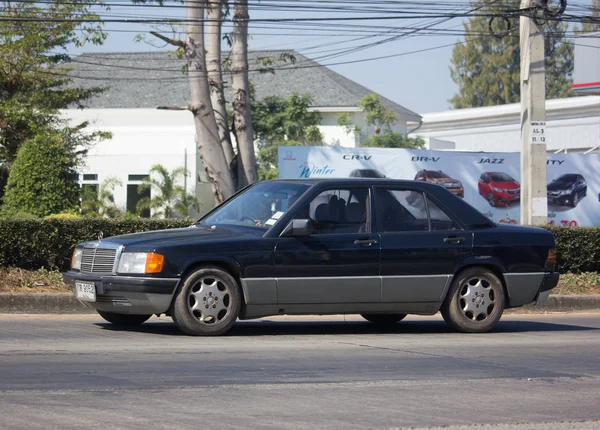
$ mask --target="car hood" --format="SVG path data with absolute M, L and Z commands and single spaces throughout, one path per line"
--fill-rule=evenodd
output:
M 428 180 L 428 181 L 434 183 L 460 183 L 460 181 L 455 179 L 449 178 L 433 178 Z
M 226 228 L 215 228 L 200 226 L 190 226 L 192 227 L 152 231 L 115 236 L 104 239 L 100 242 L 128 246 L 139 246 L 158 247 L 176 244 L 184 244 L 192 242 L 210 242 L 226 240 L 239 239 L 245 237 L 256 237 L 256 236 L 237 230 Z
M 569 189 L 574 186 L 573 182 L 554 181 L 547 185 L 547 190 L 552 191 L 561 190 L 565 190 Z
M 491 185 L 495 187 L 510 190 L 516 189 L 520 188 L 520 184 L 514 181 L 502 181 L 500 182 L 492 182 Z

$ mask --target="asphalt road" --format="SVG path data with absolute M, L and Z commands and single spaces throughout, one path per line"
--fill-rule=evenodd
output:
M 476 424 L 494 424 L 476 429 L 600 429 L 600 314 L 579 315 L 506 315 L 494 333 L 471 335 L 452 333 L 439 317 L 411 317 L 383 333 L 358 318 L 302 319 L 277 318 L 237 324 L 227 337 L 197 338 L 181 335 L 168 318 L 153 319 L 134 331 L 119 330 L 95 316 L 0 316 L 0 429 L 46 428 L 247 428 L 329 428 L 334 429 L 419 427 L 453 425 L 465 430 Z

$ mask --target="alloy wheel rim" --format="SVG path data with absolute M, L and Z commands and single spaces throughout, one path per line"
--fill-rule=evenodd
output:
M 200 324 L 208 326 L 214 326 L 224 321 L 231 313 L 232 302 L 230 290 L 226 283 L 221 279 L 215 276 L 206 276 L 197 281 L 190 290 L 188 297 L 188 307 L 191 314 Z
M 472 277 L 465 281 L 461 286 L 459 294 L 459 306 L 464 317 L 473 322 L 481 322 L 487 320 L 493 312 L 496 307 L 496 295 L 492 286 L 492 282 L 483 277 Z
M 490 205 L 490 206 L 494 206 L 494 198 L 492 193 L 489 193 L 488 196 L 488 201 Z

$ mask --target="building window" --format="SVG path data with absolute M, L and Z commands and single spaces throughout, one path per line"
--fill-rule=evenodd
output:
M 139 192 L 138 187 L 144 180 L 149 180 L 150 175 L 146 174 L 128 174 L 127 199 L 126 207 L 128 212 L 133 213 L 138 213 L 138 209 L 137 206 L 140 200 L 151 197 L 151 190 L 149 188 Z M 138 214 L 143 217 L 149 218 L 151 214 L 149 209 L 144 209 Z
M 146 197 L 151 198 L 150 188 L 138 193 L 138 184 L 127 184 L 127 211 L 133 213 L 138 213 L 137 206 L 139 201 Z M 140 216 L 147 218 L 151 217 L 150 216 L 150 209 L 145 209 L 141 211 Z
M 83 174 L 83 181 L 98 181 L 98 174 Z

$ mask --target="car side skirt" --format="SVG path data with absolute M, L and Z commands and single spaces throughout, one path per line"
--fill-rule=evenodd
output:
M 249 278 L 241 279 L 242 288 L 246 305 L 246 315 L 301 314 L 375 312 L 390 312 L 432 314 L 438 311 L 452 282 L 453 275 L 426 275 L 424 276 L 377 276 L 355 277 L 318 277 L 306 278 L 296 277 L 264 278 Z
M 404 303 L 345 303 L 311 304 L 265 305 L 247 305 L 240 317 L 241 320 L 258 318 L 276 315 L 329 315 L 352 314 L 373 313 L 431 315 L 437 314 L 443 302 L 434 302 L 412 303 L 402 302 Z

